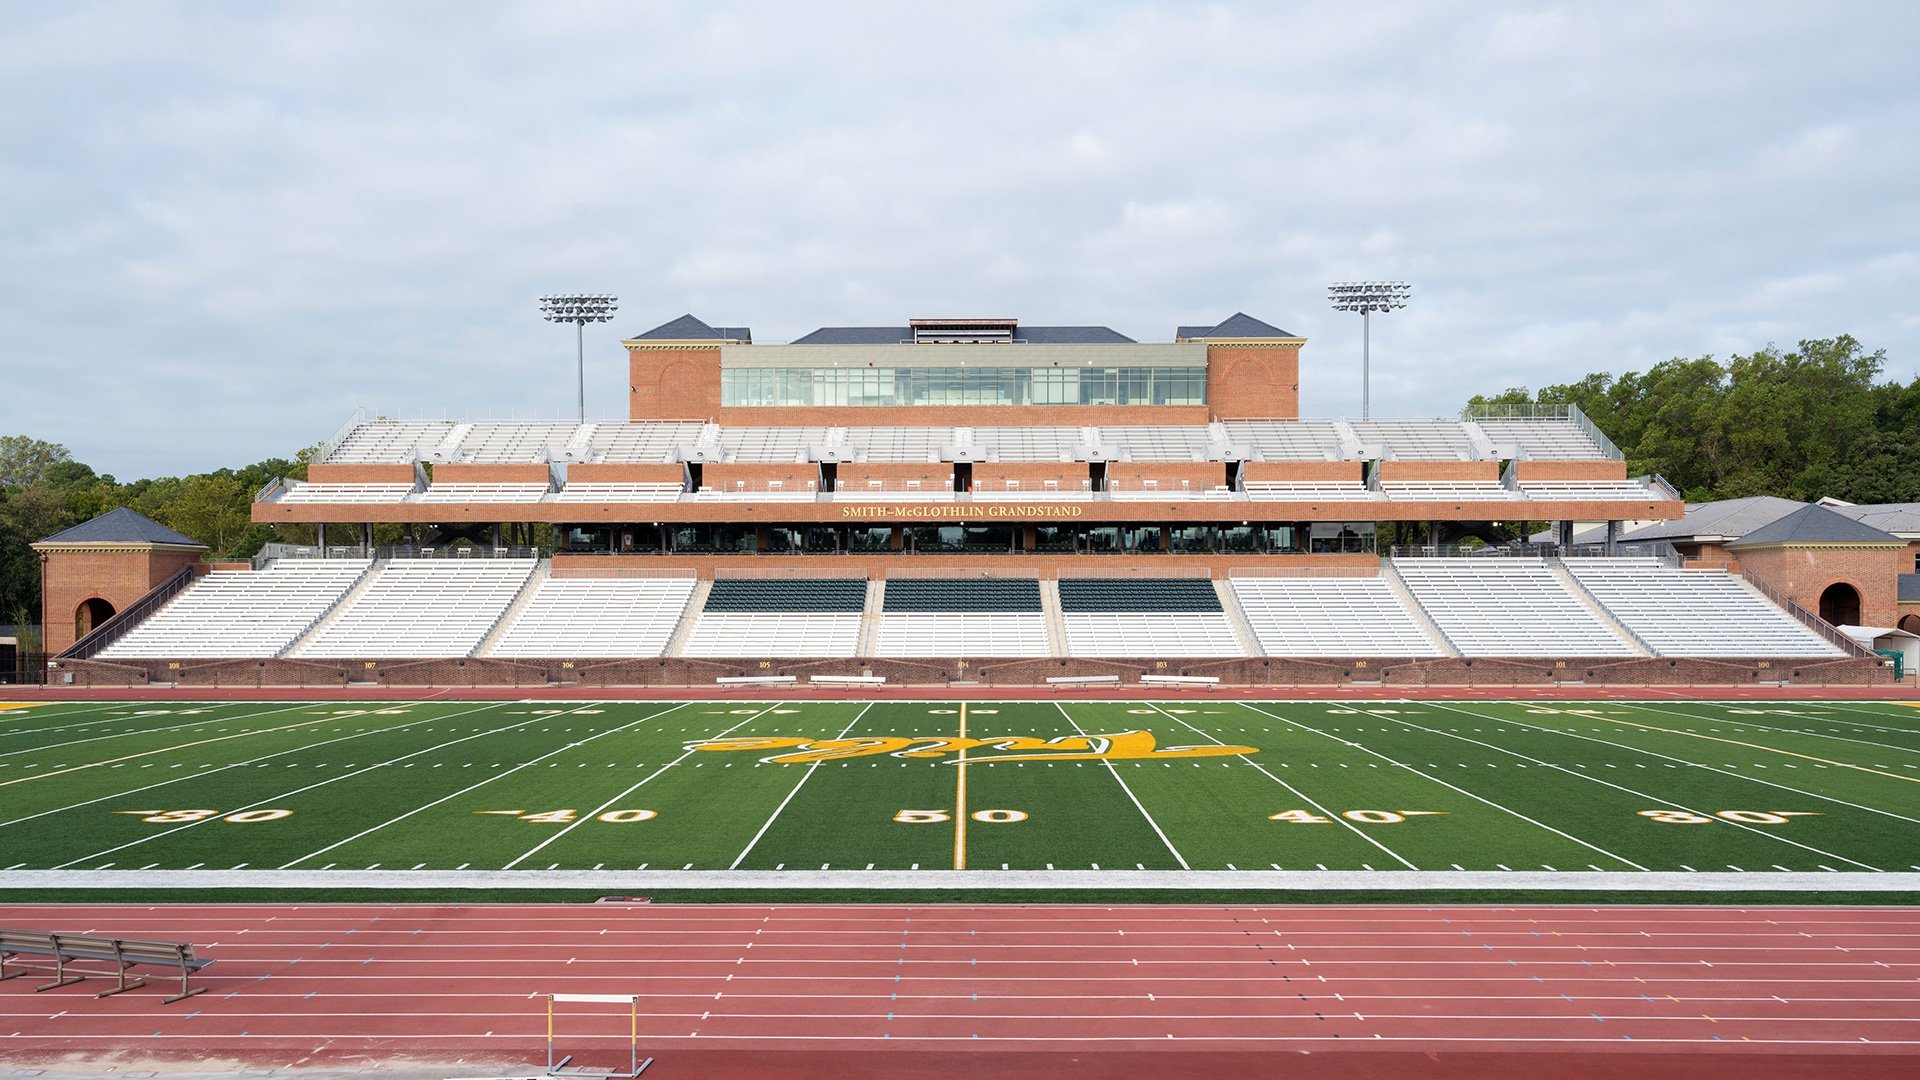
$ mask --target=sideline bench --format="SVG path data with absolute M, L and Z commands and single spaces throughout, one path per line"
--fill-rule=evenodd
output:
M 780 685 L 797 683 L 799 677 L 791 675 L 769 675 L 767 676 L 751 676 L 717 677 L 715 683 L 722 686 Z
M 102 998 L 146 985 L 144 975 L 128 981 L 128 971 L 137 965 L 178 969 L 180 976 L 180 992 L 163 1000 L 169 1004 L 205 992 L 205 988 L 189 988 L 189 975 L 210 965 L 215 961 L 196 957 L 192 944 L 136 939 L 117 938 L 105 935 L 60 933 L 0 928 L 0 982 L 27 974 L 24 970 L 7 970 L 7 959 L 24 956 L 47 957 L 53 959 L 56 981 L 33 988 L 38 992 L 83 981 L 84 975 L 67 973 L 68 962 L 98 962 L 114 964 L 117 986 L 94 995 Z M 16 962 L 15 969 L 26 966 Z
M 1046 683 L 1055 688 L 1060 688 L 1080 686 L 1088 686 L 1117 685 L 1121 678 L 1117 675 L 1100 675 L 1098 676 L 1074 676 L 1046 677 Z
M 888 680 L 884 677 L 873 676 L 826 675 L 810 675 L 809 683 L 827 685 L 856 686 L 884 686 Z
M 1145 674 L 1140 677 L 1140 683 L 1148 685 L 1214 687 L 1220 683 L 1219 677 L 1201 676 L 1186 676 Z

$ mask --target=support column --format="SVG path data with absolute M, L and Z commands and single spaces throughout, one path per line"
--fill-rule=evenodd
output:
M 1611 520 L 1606 522 L 1605 545 L 1605 553 L 1610 556 L 1615 554 L 1622 531 L 1622 522 Z

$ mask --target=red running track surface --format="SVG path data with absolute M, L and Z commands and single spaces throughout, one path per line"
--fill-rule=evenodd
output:
M 649 1078 L 1026 1077 L 1692 1077 L 1920 1077 L 1920 908 L 1835 907 L 739 905 L 237 905 L 13 905 L 0 907 L 0 926 L 191 941 L 217 963 L 196 979 L 208 993 L 168 1006 L 159 974 L 144 989 L 97 1001 L 102 979 L 35 994 L 35 976 L 0 982 L 0 1064 L 89 1062 L 124 1070 L 219 1062 L 230 1068 L 442 1066 L 444 1076 L 502 1075 L 545 1059 L 545 993 L 639 994 L 640 1047 L 659 1059 Z M 568 1017 L 569 1048 L 596 1062 L 624 1056 L 625 1006 L 584 1006 Z

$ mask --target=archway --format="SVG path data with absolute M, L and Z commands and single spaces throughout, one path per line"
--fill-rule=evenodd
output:
M 1819 614 L 1822 619 L 1832 625 L 1860 625 L 1861 599 L 1859 591 L 1851 584 L 1840 582 L 1828 586 L 1822 593 L 1819 600 Z
M 1899 621 L 1898 628 L 1904 631 L 1920 634 L 1920 614 L 1903 616 Z
M 115 607 L 106 600 L 96 597 L 83 601 L 77 608 L 75 614 L 75 640 L 83 637 L 115 614 Z

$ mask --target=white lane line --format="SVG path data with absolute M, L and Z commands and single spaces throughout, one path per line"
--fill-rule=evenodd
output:
M 285 707 L 225 717 L 203 717 L 192 722 L 131 732 L 103 735 L 60 743 L 39 745 L 12 751 L 0 752 L 0 757 L 14 756 L 101 741 L 137 737 L 196 727 L 204 727 L 213 723 L 242 721 L 291 711 L 309 706 L 312 702 L 303 702 Z
M 1508 748 L 1437 729 L 1432 729 L 1394 717 L 1381 717 L 1403 725 L 1490 748 L 1570 776 L 1579 777 L 1656 803 L 1698 814 L 1698 812 L 1680 802 L 1654 795 L 1605 780 L 1598 776 L 1563 767 Z M 1565 735 L 1623 749 L 1628 749 L 1662 758 L 1667 756 L 1621 744 L 1542 727 L 1504 718 L 1496 718 L 1438 701 L 1426 702 L 1449 711 L 1458 712 L 1482 720 L 1525 727 L 1545 733 Z M 1715 817 L 1712 821 L 1727 824 L 1766 838 L 1818 854 L 1841 860 L 1877 873 L 1880 868 L 1801 843 L 1775 833 L 1767 832 L 1739 822 Z M 1689 765 L 1697 764 L 1676 757 L 1667 759 Z M 1722 773 L 1740 779 L 1753 779 L 1732 773 Z M 1794 791 L 1781 785 L 1770 785 Z
M 1336 741 L 1381 759 L 1421 779 L 1433 782 L 1599 853 L 1635 869 L 1644 871 L 1648 868 L 1606 849 L 1539 821 L 1534 818 L 1450 783 L 1434 775 L 1424 773 L 1406 763 L 1355 742 L 1289 719 L 1276 713 L 1270 713 L 1247 702 L 1236 702 L 1240 706 Z M 1367 712 L 1367 715 L 1386 718 L 1379 713 Z M 1362 703 L 1354 703 L 1355 707 L 1362 707 Z
M 546 719 L 542 717 L 521 723 L 479 732 L 334 776 L 322 781 L 255 801 L 238 808 L 234 812 L 257 808 L 321 787 L 367 773 L 399 761 L 425 754 L 462 742 L 509 730 Z M 150 835 L 59 865 L 56 869 L 168 837 L 180 831 L 221 819 L 216 817 L 203 819 Z M 485 711 L 511 702 L 498 702 L 473 711 Z
M 440 716 L 430 717 L 382 728 L 346 735 L 221 766 L 206 772 L 199 772 L 54 808 L 24 817 L 0 822 L 1 828 L 68 810 L 75 809 L 170 785 L 201 779 L 235 768 L 251 765 L 286 755 L 305 753 L 318 748 L 340 742 L 399 731 L 416 725 L 436 722 L 497 707 L 507 702 L 497 702 Z
M 771 827 L 800 789 L 814 773 L 820 762 L 809 762 L 800 778 L 782 801 L 728 868 L 730 870 L 737 869 Z M 862 708 L 853 720 L 836 738 L 844 739 L 872 707 L 871 702 Z
M 393 818 L 284 864 L 279 869 L 287 869 L 299 863 L 312 859 L 439 805 L 545 760 L 606 736 L 624 731 L 683 707 L 693 702 L 685 702 L 575 742 L 566 744 L 538 757 L 493 774 L 482 780 L 433 801 L 407 811 Z M 526 723 L 551 721 L 606 702 L 592 701 L 559 713 L 536 717 Z
M 1188 870 L 1192 867 L 1167 836 L 1152 815 L 1147 811 L 1109 759 L 1103 763 L 1126 795 L 1170 852 L 1183 870 Z M 1087 733 L 1081 726 L 1065 709 L 1063 703 L 1055 702 L 1056 708 L 1080 736 L 1085 737 Z
M 1368 843 L 1377 848 L 1410 870 L 1418 870 L 1417 866 L 1350 821 L 1327 808 L 1243 753 L 1236 756 L 1336 823 L 1342 825 Z M 1149 706 L 1169 719 L 1220 745 L 1228 745 L 1210 733 L 1166 712 L 1157 702 L 1145 702 Z

